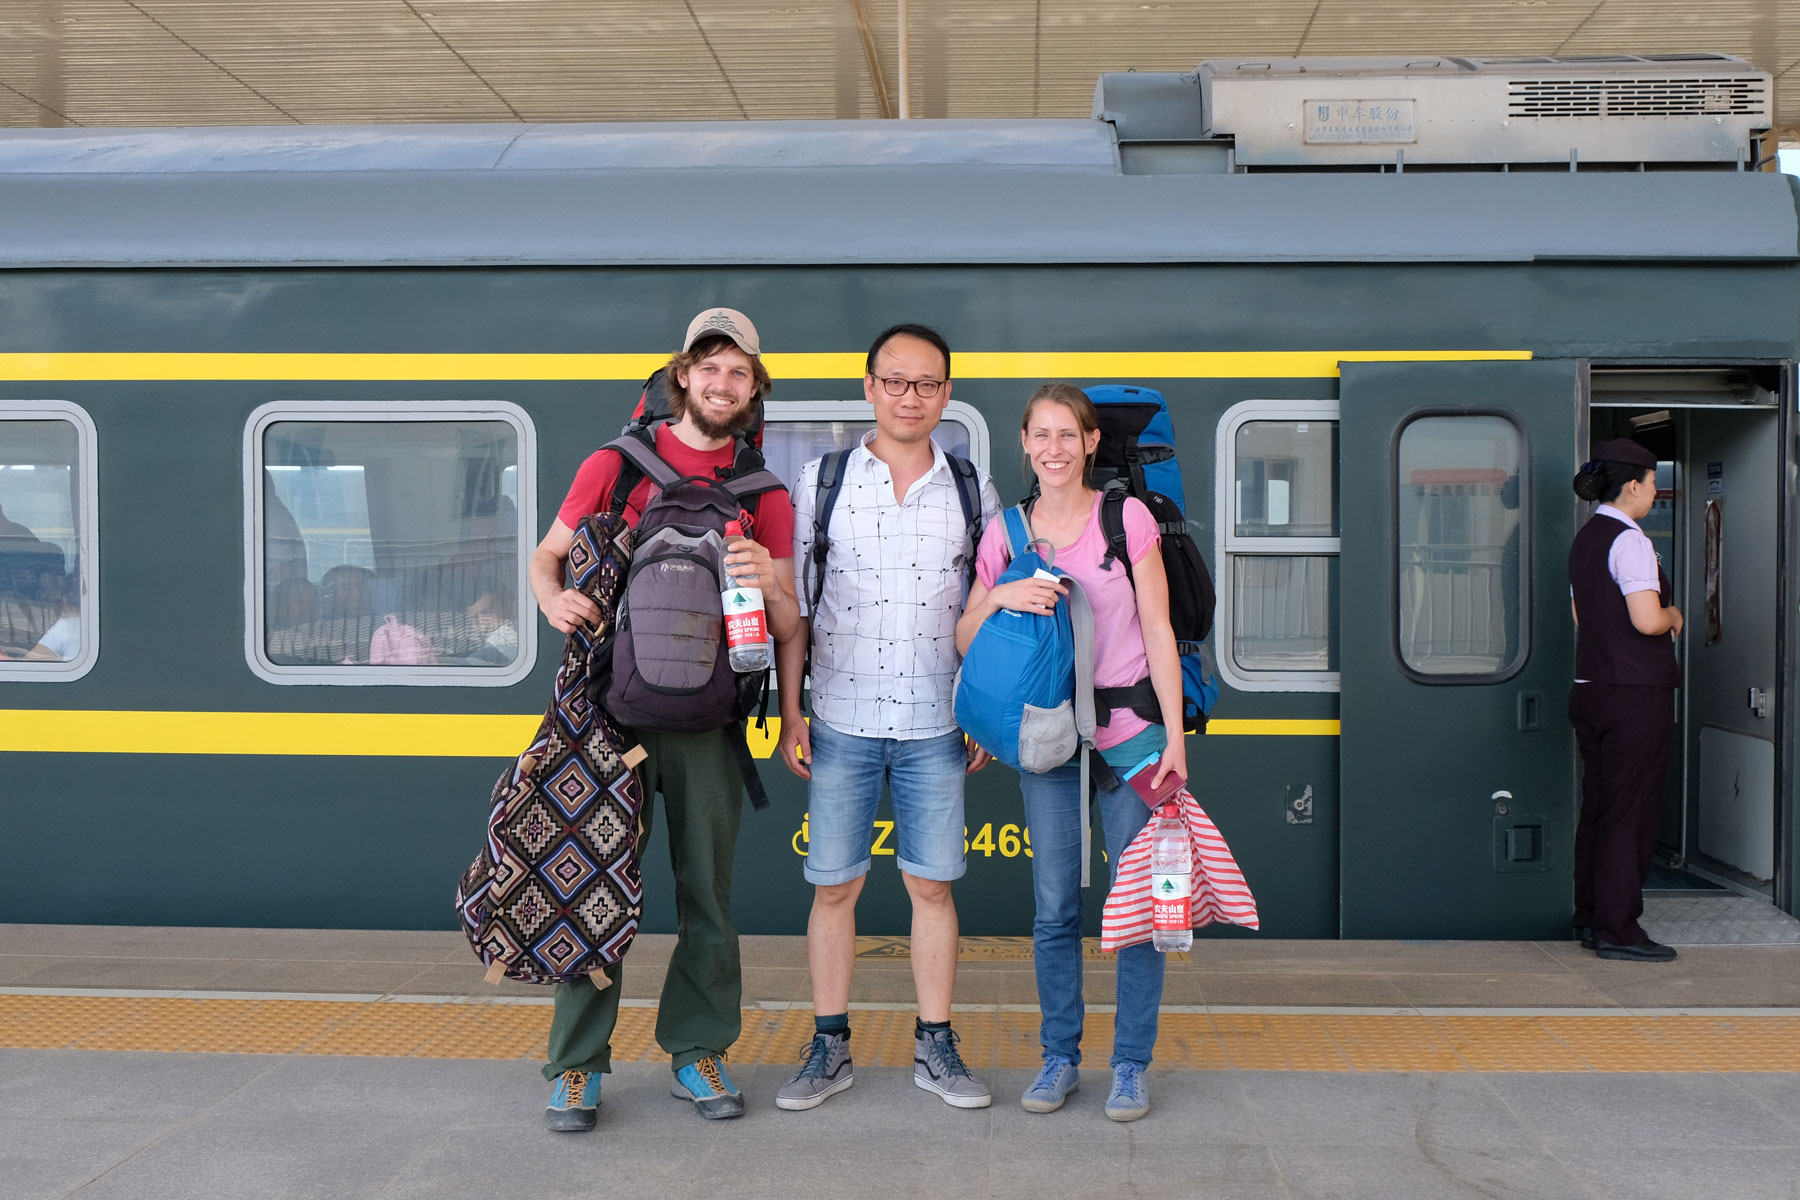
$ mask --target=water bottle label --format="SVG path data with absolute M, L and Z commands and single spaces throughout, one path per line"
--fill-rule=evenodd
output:
M 1190 896 L 1191 878 L 1189 874 L 1153 874 L 1151 883 L 1153 927 L 1158 930 L 1177 931 L 1191 929 Z
M 765 606 L 760 588 L 727 588 L 722 594 L 722 603 L 725 621 L 725 631 L 728 647 L 734 649 L 766 642 L 768 638 Z

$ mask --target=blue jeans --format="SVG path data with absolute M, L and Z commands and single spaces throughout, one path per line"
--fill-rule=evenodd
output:
M 802 873 L 814 885 L 842 885 L 870 870 L 875 818 L 884 783 L 889 791 L 894 817 L 899 870 L 920 879 L 949 882 L 964 875 L 964 786 L 967 750 L 960 731 L 914 740 L 875 738 L 843 733 L 816 719 L 810 725 L 813 756 L 809 789 L 808 854 Z
M 1073 761 L 1046 774 L 1019 774 L 1031 844 L 1035 908 L 1033 944 L 1039 1002 L 1042 1018 L 1040 1038 L 1045 1056 L 1058 1055 L 1078 1065 L 1085 1009 L 1082 994 L 1081 826 L 1087 807 L 1079 795 L 1079 763 Z M 1127 1063 L 1148 1067 L 1157 1033 L 1166 957 L 1147 942 L 1121 950 L 1117 957 L 1115 1034 L 1111 1065 Z M 1120 857 L 1153 814 L 1129 785 L 1097 796 L 1110 872 L 1115 874 Z M 1145 735 L 1163 732 L 1154 726 L 1131 741 L 1134 758 L 1121 771 L 1143 758 Z

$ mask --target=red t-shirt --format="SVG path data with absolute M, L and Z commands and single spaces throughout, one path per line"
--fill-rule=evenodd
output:
M 624 461 L 617 451 L 602 448 L 581 464 L 558 515 L 564 525 L 572 529 L 584 516 L 605 510 Z M 754 497 L 748 505 L 754 520 L 745 533 L 767 549 L 776 560 L 792 557 L 794 517 L 791 501 L 786 491 L 778 488 Z M 655 446 L 660 456 L 678 473 L 712 479 L 717 469 L 729 468 L 735 459 L 735 442 L 712 451 L 697 451 L 680 440 L 665 422 L 654 428 Z M 624 516 L 635 527 L 655 487 L 646 477 L 638 482 L 627 497 Z

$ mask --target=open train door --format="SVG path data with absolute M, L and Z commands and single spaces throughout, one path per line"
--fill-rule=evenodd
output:
M 1573 735 L 1565 715 L 1574 655 L 1565 563 L 1577 507 L 1570 489 L 1580 405 L 1580 364 L 1564 361 L 1342 364 L 1340 464 L 1344 511 L 1341 547 L 1341 931 L 1346 938 L 1566 937 L 1572 902 L 1572 842 L 1576 809 Z

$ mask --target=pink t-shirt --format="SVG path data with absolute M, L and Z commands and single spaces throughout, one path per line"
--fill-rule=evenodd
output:
M 1097 492 L 1089 521 L 1074 544 L 1056 548 L 1054 565 L 1081 584 L 1092 605 L 1095 625 L 1095 687 L 1128 686 L 1148 677 L 1148 664 L 1133 586 L 1122 564 L 1115 561 L 1107 570 L 1100 569 L 1107 547 L 1100 519 L 1100 496 Z M 1160 543 L 1160 534 L 1147 506 L 1134 498 L 1126 498 L 1123 511 L 1127 551 L 1134 566 Z M 977 554 L 977 574 L 984 586 L 992 588 L 1008 562 L 1003 517 L 988 523 Z M 1128 710 L 1117 710 L 1097 732 L 1096 745 L 1103 750 L 1120 744 L 1148 728 L 1150 723 Z

